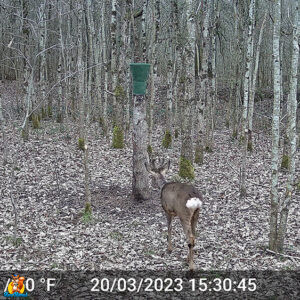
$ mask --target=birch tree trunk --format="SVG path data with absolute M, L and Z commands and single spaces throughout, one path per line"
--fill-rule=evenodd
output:
M 41 53 L 40 56 L 41 56 L 40 67 L 40 79 L 39 84 L 41 95 L 41 97 L 44 101 L 46 94 L 46 45 L 47 33 L 46 12 L 46 3 L 42 3 L 39 12 L 40 14 L 39 19 L 40 17 L 39 36 L 39 45 Z
M 124 8 L 125 3 L 120 4 L 120 9 L 121 13 L 119 18 L 120 18 L 121 27 L 120 32 L 119 38 L 118 38 L 121 42 L 119 48 L 121 48 L 117 56 L 118 65 L 115 71 L 117 78 L 116 85 L 114 89 L 115 107 L 115 120 L 114 122 L 115 126 L 113 132 L 113 140 L 112 144 L 113 148 L 124 148 L 124 128 L 123 115 L 124 117 L 123 111 L 126 95 L 126 76 L 125 72 L 126 50 L 126 35 L 128 23 L 128 18 L 125 13 L 126 12 Z M 117 43 L 117 38 L 115 36 L 115 43 Z M 115 45 L 117 48 L 117 44 Z
M 204 157 L 204 152 L 205 124 L 204 115 L 208 99 L 209 83 L 208 65 L 209 57 L 209 4 L 207 0 L 204 0 L 202 4 L 203 6 L 203 33 L 202 42 L 202 59 L 199 79 L 200 81 L 200 97 L 197 101 L 196 105 L 197 119 L 197 126 L 196 133 L 197 137 L 196 141 L 195 158 L 195 162 L 202 165 Z
M 93 7 L 91 3 L 90 19 L 91 17 L 92 30 L 91 28 L 93 39 L 94 39 L 93 48 L 95 67 L 95 83 L 94 81 L 95 89 L 95 94 L 96 118 L 98 120 L 100 120 L 101 116 L 101 86 L 102 88 L 101 81 L 103 67 L 100 63 L 101 53 L 101 45 L 100 41 L 102 33 L 100 28 L 96 34 L 97 29 L 95 24 L 97 20 L 94 20 L 93 11 Z M 104 7 L 103 3 L 102 2 L 101 5 L 103 11 Z
M 108 124 L 107 107 L 108 97 L 107 90 L 108 92 L 109 68 L 109 63 L 107 55 L 107 37 L 105 25 L 106 24 L 106 20 L 105 15 L 106 7 L 105 3 L 101 4 L 103 5 L 101 15 L 101 30 L 102 34 L 101 38 L 102 48 L 102 59 L 104 67 L 104 91 L 103 95 L 102 108 L 101 123 L 104 136 L 107 138 L 108 134 Z
M 178 138 L 178 130 L 180 126 L 179 119 L 179 113 L 180 115 L 179 108 L 179 77 L 181 68 L 181 64 L 179 63 L 180 55 L 180 51 L 182 51 L 182 48 L 179 42 L 178 36 L 180 33 L 179 20 L 178 5 L 177 0 L 173 0 L 172 3 L 173 9 L 174 33 L 175 39 L 174 60 L 173 81 L 173 88 L 174 86 L 173 92 L 174 114 L 173 118 L 174 122 L 175 131 L 174 138 Z
M 192 139 L 191 108 L 193 104 L 195 96 L 195 28 L 194 9 L 192 0 L 185 0 L 186 8 L 185 16 L 187 21 L 187 38 L 185 46 L 186 66 L 185 83 L 186 91 L 185 96 L 183 128 L 182 133 L 182 140 L 180 161 L 179 168 L 179 175 L 183 178 L 193 179 L 195 175 L 193 165 L 193 146 Z
M 78 29 L 77 27 L 78 33 L 77 39 L 78 47 L 78 57 L 77 62 L 78 80 L 78 84 L 79 118 L 79 144 L 85 145 L 85 140 L 84 119 L 84 108 L 85 102 L 84 87 L 85 79 L 83 67 L 83 39 L 82 35 L 83 21 L 83 9 L 82 0 L 78 1 Z
M 63 27 L 62 10 L 62 0 L 58 0 L 57 3 L 59 11 L 58 14 L 59 14 L 58 18 L 59 24 L 59 41 L 60 45 L 59 54 L 59 60 L 57 70 L 57 75 L 59 83 L 58 88 L 58 106 L 57 121 L 62 122 L 65 114 L 64 113 L 64 108 L 68 105 L 63 105 L 63 82 L 64 80 L 65 85 L 65 89 L 69 89 L 68 88 L 66 84 L 67 81 L 63 79 L 62 69 L 66 72 L 66 63 L 64 45 Z
M 89 1 L 86 1 L 86 8 L 85 6 L 86 12 L 85 11 L 86 19 L 86 30 L 88 43 L 87 52 L 87 57 L 86 61 L 87 65 L 87 83 L 86 87 L 87 95 L 86 94 L 87 102 L 87 122 L 90 120 L 92 112 L 92 99 L 94 95 L 94 89 L 92 89 L 92 80 L 93 76 L 94 68 L 90 68 L 95 64 L 95 55 L 94 51 L 95 45 L 94 47 L 95 42 L 94 37 L 95 36 L 94 29 L 94 24 L 93 20 L 92 11 L 93 10 L 91 0 L 87 0 Z
M 241 140 L 243 144 L 243 154 L 241 167 L 240 184 L 240 197 L 245 197 L 246 193 L 246 167 L 247 153 L 248 139 L 247 141 L 248 133 L 248 113 L 249 93 L 250 83 L 252 76 L 251 77 L 252 71 L 251 65 L 252 60 L 251 53 L 253 35 L 254 7 L 255 0 L 251 0 L 249 8 L 249 22 L 248 33 L 247 46 L 246 65 L 246 69 L 244 81 L 244 101 L 243 106 L 242 125 Z
M 134 199 L 138 201 L 141 201 L 149 199 L 149 182 L 148 175 L 147 171 L 145 167 L 145 163 L 147 155 L 146 151 L 147 131 L 146 112 L 145 95 L 134 95 L 133 120 L 133 170 L 132 191 Z
M 29 30 L 30 25 L 28 23 L 28 7 L 29 5 L 28 0 L 24 0 L 23 5 L 22 16 L 24 20 L 22 26 L 22 33 L 24 40 L 24 50 L 23 54 L 24 68 L 24 82 L 25 92 L 24 101 L 26 109 L 24 120 L 22 126 L 22 137 L 25 142 L 29 139 L 29 121 L 30 113 L 32 109 L 32 99 L 34 79 L 34 74 L 32 66 L 30 65 L 29 54 L 29 36 L 30 28 Z
M 210 4 L 210 11 L 209 15 L 211 16 L 212 22 L 210 33 L 210 41 L 209 53 L 208 76 L 208 81 L 209 79 L 207 98 L 207 106 L 206 127 L 205 150 L 208 152 L 212 152 L 214 147 L 214 120 L 215 118 L 214 111 L 216 91 L 216 68 L 215 64 L 216 54 L 216 18 L 218 11 L 217 12 L 216 0 L 212 0 Z
M 296 157 L 297 141 L 296 125 L 297 113 L 297 79 L 298 71 L 299 49 L 300 20 L 299 16 L 299 12 L 300 0 L 296 1 L 295 16 L 293 27 L 293 47 L 291 65 L 290 90 L 288 100 L 289 113 L 288 120 L 288 130 L 289 152 L 289 161 L 288 170 L 289 174 L 287 184 L 285 196 L 283 201 L 281 204 L 280 218 L 278 230 L 277 251 L 282 252 L 287 228 L 287 222 L 290 204 L 295 177 L 295 161 Z
M 160 33 L 160 1 L 156 0 L 152 0 L 152 7 L 154 6 L 153 11 L 154 9 L 154 24 L 153 29 L 152 42 L 150 56 L 151 62 L 150 85 L 150 95 L 149 106 L 148 129 L 148 144 L 150 147 L 152 143 L 153 121 L 153 114 L 154 104 L 156 93 L 156 84 L 158 84 L 158 79 L 157 81 L 158 76 L 157 71 L 158 73 L 158 37 Z
M 240 117 L 241 87 L 241 70 L 243 61 L 242 48 L 243 39 L 242 32 L 243 34 L 242 27 L 242 9 L 243 4 L 242 4 L 236 0 L 234 2 L 235 26 L 235 57 L 236 55 L 235 62 L 235 86 L 234 88 L 232 102 L 233 106 L 232 119 L 233 119 L 232 130 L 232 136 L 235 140 L 238 135 L 239 121 Z
M 146 18 L 147 12 L 148 0 L 144 0 L 143 3 L 142 19 L 141 22 L 141 32 L 142 56 L 142 62 L 148 62 L 147 54 L 146 41 Z
M 173 65 L 174 64 L 173 57 L 173 51 L 172 47 L 173 39 L 172 40 L 173 33 L 171 29 L 172 19 L 172 10 L 171 12 L 171 16 L 170 17 L 171 23 L 168 27 L 167 34 L 168 43 L 167 41 L 167 54 L 166 52 L 167 60 L 167 88 L 166 111 L 166 127 L 162 144 L 164 148 L 171 148 L 172 146 L 173 130 L 172 131 L 173 125 L 173 68 L 174 70 Z
M 254 101 L 256 89 L 256 86 L 258 70 L 259 63 L 260 51 L 262 41 L 263 33 L 267 17 L 267 13 L 266 12 L 260 28 L 259 36 L 256 49 L 255 64 L 252 77 L 252 82 L 249 97 L 249 103 L 248 124 L 248 143 L 247 150 L 252 152 L 253 148 L 253 141 L 252 137 L 253 125 L 254 102 Z
M 116 37 L 117 29 L 117 0 L 112 0 L 111 15 L 111 23 L 110 27 L 111 37 L 111 61 L 110 59 L 111 65 L 112 86 L 112 90 L 114 94 L 117 84 L 117 35 Z M 113 125 L 117 124 L 116 123 L 116 117 L 115 113 L 116 107 L 116 98 L 117 97 L 113 96 L 112 107 L 112 115 Z
M 125 114 L 124 118 L 124 122 L 125 140 L 127 141 L 129 137 L 130 125 L 130 99 L 132 98 L 131 93 L 131 77 L 130 72 L 128 67 L 130 63 L 133 52 L 131 47 L 132 41 L 131 36 L 132 38 L 132 33 L 133 29 L 132 29 L 134 25 L 132 21 L 133 8 L 132 5 L 132 0 L 127 0 L 126 3 L 126 13 L 127 17 L 126 19 L 128 23 L 127 26 L 127 31 L 124 38 L 125 38 L 126 57 L 125 58 L 126 70 L 127 70 L 125 75 L 126 77 L 126 96 L 124 106 Z
M 278 195 L 278 175 L 279 145 L 279 139 L 280 105 L 281 88 L 280 79 L 280 38 L 281 16 L 281 0 L 274 0 L 274 13 L 273 46 L 273 57 L 274 79 L 274 99 L 273 108 L 272 131 L 272 152 L 271 159 L 272 163 L 271 192 L 271 202 L 270 221 L 270 225 L 269 248 L 273 251 L 277 251 L 277 244 L 278 230 L 277 226 L 278 222 L 278 208 L 279 204 Z

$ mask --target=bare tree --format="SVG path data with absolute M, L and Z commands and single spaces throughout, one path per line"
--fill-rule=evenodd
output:
M 279 198 L 278 197 L 278 179 L 279 141 L 279 129 L 280 107 L 280 97 L 281 93 L 280 76 L 280 37 L 281 15 L 281 0 L 274 0 L 274 13 L 273 48 L 273 56 L 274 78 L 274 101 L 273 108 L 272 131 L 272 168 L 271 191 L 271 206 L 269 247 L 273 251 L 277 251 L 278 226 L 277 228 L 278 222 Z
M 244 81 L 244 96 L 242 120 L 242 124 L 241 141 L 243 144 L 243 156 L 241 165 L 240 184 L 240 196 L 243 197 L 246 195 L 246 162 L 247 158 L 248 136 L 248 113 L 249 95 L 249 91 L 251 82 L 252 74 L 252 59 L 251 52 L 253 40 L 253 32 L 254 10 L 255 0 L 251 0 L 249 7 L 249 14 L 248 33 L 247 44 L 246 65 L 246 69 Z
M 182 131 L 182 141 L 181 150 L 179 171 L 179 175 L 184 178 L 194 179 L 193 156 L 192 132 L 191 115 L 191 108 L 194 101 L 195 95 L 195 28 L 194 9 L 192 0 L 186 0 L 186 9 L 185 14 L 187 25 L 185 49 L 186 65 L 185 64 L 186 73 L 184 74 L 185 82 L 185 86 L 186 90 L 184 104 L 184 115 Z
M 282 252 L 283 250 L 284 242 L 286 234 L 288 217 L 292 193 L 294 184 L 295 176 L 295 163 L 297 144 L 296 124 L 297 114 L 297 84 L 299 52 L 299 45 L 300 23 L 299 12 L 300 0 L 296 1 L 294 24 L 293 25 L 293 46 L 291 62 L 291 66 L 290 89 L 288 99 L 288 130 L 289 152 L 289 163 L 288 170 L 289 174 L 287 182 L 285 197 L 281 203 L 279 225 L 277 233 L 277 251 Z

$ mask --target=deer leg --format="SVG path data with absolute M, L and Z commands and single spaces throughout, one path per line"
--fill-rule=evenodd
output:
M 192 270 L 194 269 L 193 256 L 193 250 L 195 242 L 195 239 L 192 230 L 191 222 L 191 218 L 190 218 L 187 220 L 180 218 L 180 220 L 182 224 L 184 232 L 185 233 L 189 249 L 188 256 L 187 258 L 190 270 Z
M 191 224 L 192 229 L 192 233 L 194 236 L 195 238 L 196 236 L 196 227 L 199 215 L 199 209 L 197 209 L 194 213 L 192 217 Z
M 172 251 L 171 235 L 172 225 L 172 218 L 174 217 L 166 212 L 167 221 L 168 227 L 168 235 L 167 239 L 168 243 L 168 252 L 171 253 Z

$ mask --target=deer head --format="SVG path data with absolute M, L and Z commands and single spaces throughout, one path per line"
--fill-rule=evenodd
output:
M 170 161 L 169 159 L 166 163 L 164 159 L 158 158 L 160 159 L 149 159 L 150 162 L 145 164 L 147 171 L 151 174 L 155 184 L 157 186 L 161 189 L 164 185 L 166 183 L 165 176 L 168 171 L 170 167 Z

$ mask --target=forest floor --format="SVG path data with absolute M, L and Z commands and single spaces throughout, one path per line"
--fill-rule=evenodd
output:
M 172 254 L 167 254 L 167 229 L 165 216 L 159 201 L 159 192 L 154 190 L 150 200 L 140 203 L 134 202 L 131 197 L 132 155 L 131 142 L 122 150 L 111 149 L 111 141 L 102 138 L 97 123 L 88 128 L 88 139 L 91 199 L 93 215 L 92 221 L 84 222 L 82 216 L 85 204 L 83 162 L 83 153 L 77 147 L 77 125 L 72 123 L 60 124 L 43 120 L 41 129 L 32 130 L 30 140 L 24 143 L 20 136 L 20 120 L 4 125 L 4 134 L 0 138 L 0 182 L 1 186 L 0 213 L 0 264 L 2 270 L 90 270 L 113 269 L 134 270 L 138 269 L 165 270 L 187 269 L 186 258 L 188 250 L 179 220 L 175 219 L 172 238 L 173 250 Z M 247 156 L 247 196 L 242 201 L 239 197 L 239 170 L 241 158 L 241 149 L 238 143 L 231 140 L 229 130 L 217 129 L 215 133 L 215 147 L 213 153 L 206 153 L 203 166 L 195 166 L 196 177 L 194 184 L 203 194 L 203 207 L 200 213 L 198 225 L 194 259 L 196 268 L 206 270 L 295 270 L 300 268 L 300 233 L 299 229 L 300 217 L 300 191 L 293 193 L 290 210 L 284 252 L 285 256 L 274 256 L 266 251 L 268 243 L 270 202 L 270 169 L 271 147 L 270 138 L 267 134 L 255 132 L 254 137 L 254 151 Z M 168 180 L 178 173 L 178 164 L 180 149 L 180 139 L 175 140 L 172 149 L 166 150 L 161 148 L 162 130 L 157 128 L 154 138 L 154 149 L 157 154 L 171 159 L 171 169 L 168 175 Z M 287 174 L 281 171 L 279 187 L 280 198 L 284 197 Z M 14 225 L 14 216 L 11 198 L 15 202 L 18 215 L 17 229 Z M 297 177 L 300 177 L 300 156 L 298 150 L 296 166 Z M 4 146 L 7 150 L 8 163 L 3 165 Z M 17 233 L 19 243 L 17 247 L 13 244 L 13 233 Z

